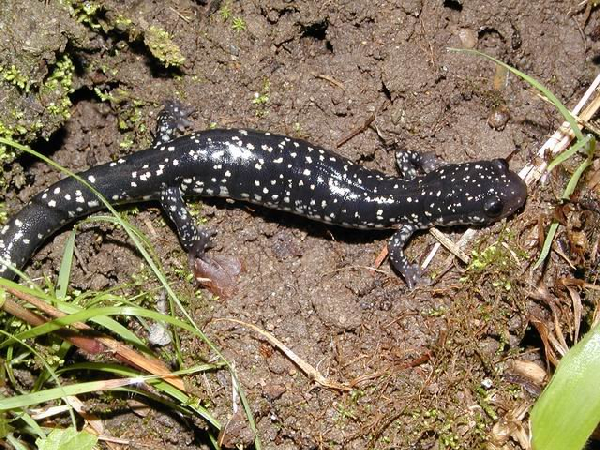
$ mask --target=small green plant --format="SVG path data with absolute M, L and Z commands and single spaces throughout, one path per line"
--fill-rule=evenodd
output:
M 265 117 L 268 113 L 268 105 L 270 101 L 270 82 L 269 78 L 265 77 L 263 81 L 261 92 L 255 92 L 252 102 L 257 108 L 255 112 L 257 117 Z
M 94 449 L 98 441 L 98 437 L 83 431 L 79 432 L 74 427 L 72 428 L 61 429 L 55 428 L 48 435 L 43 438 L 36 439 L 36 445 L 39 450 L 52 450 L 56 449 L 73 450 L 90 450 Z
M 97 88 L 93 90 L 100 100 L 110 104 L 118 113 L 118 123 L 119 131 L 124 134 L 119 146 L 123 149 L 128 149 L 132 147 L 134 142 L 143 140 L 146 128 L 143 118 L 143 109 L 145 102 L 134 98 L 131 93 L 123 89 L 117 89 L 108 92 L 104 92 Z
M 268 91 L 267 92 L 263 92 L 261 95 L 259 92 L 255 92 L 253 101 L 251 102 L 255 105 L 266 105 L 269 101 L 270 100 L 269 96 Z
M 64 54 L 56 63 L 52 72 L 46 79 L 43 86 L 43 90 L 52 91 L 60 88 L 67 92 L 73 92 L 73 78 L 75 70 L 74 64 L 67 54 Z
M 230 5 L 228 1 L 224 2 L 219 10 L 219 14 L 224 22 L 225 22 L 231 18 L 232 14 L 231 6 Z
M 100 4 L 94 2 L 87 0 L 89 1 L 80 2 L 74 1 L 70 3 L 70 9 L 71 15 L 75 17 L 77 21 L 84 24 L 88 26 L 93 30 L 97 30 L 101 28 L 101 25 L 97 19 L 97 16 L 102 7 Z
M 119 143 L 119 147 L 122 149 L 129 149 L 133 147 L 134 143 L 134 141 L 132 137 L 130 136 L 125 136 L 121 142 Z
M 21 90 L 26 93 L 30 91 L 30 82 L 28 78 L 20 72 L 18 68 L 13 64 L 10 68 L 6 68 L 0 67 L 0 74 L 3 80 L 15 86 Z
M 0 224 L 5 224 L 8 218 L 8 214 L 6 208 L 6 206 L 4 202 L 0 202 Z
M 246 29 L 246 23 L 242 17 L 236 16 L 237 17 L 233 17 L 231 26 L 234 31 L 238 32 L 245 31 Z
M 102 102 L 110 103 L 114 103 L 115 99 L 113 95 L 112 92 L 103 92 L 97 87 L 95 87 L 94 90 L 95 93 Z
M 231 20 L 231 28 L 236 32 L 240 32 L 245 31 L 247 26 L 245 21 L 242 17 L 238 16 L 233 16 L 233 15 L 230 3 L 228 1 L 223 4 L 219 10 L 219 14 L 224 22 Z
M 0 144 L 0 169 L 3 164 L 10 162 L 15 159 L 15 153 L 12 148 L 2 144 Z M 11 139 L 17 132 L 16 130 L 8 127 L 2 122 L 0 122 L 0 137 Z M 0 177 L 0 185 L 5 185 L 4 177 Z M 0 174 L 2 173 L 0 170 Z

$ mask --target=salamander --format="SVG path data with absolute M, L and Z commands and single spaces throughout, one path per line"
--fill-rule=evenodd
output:
M 440 165 L 428 154 L 410 151 L 398 151 L 396 158 L 402 176 L 390 176 L 355 163 L 337 154 L 303 140 L 286 136 L 241 129 L 216 129 L 184 134 L 180 132 L 187 124 L 190 111 L 175 102 L 168 102 L 158 117 L 156 136 L 151 147 L 109 163 L 93 167 L 78 174 L 112 204 L 157 200 L 176 228 L 183 248 L 194 258 L 203 259 L 212 233 L 194 223 L 183 199 L 188 196 L 213 196 L 226 197 L 296 214 L 332 225 L 363 229 L 395 229 L 388 243 L 390 263 L 403 276 L 408 286 L 413 287 L 420 279 L 419 268 L 408 261 L 402 249 L 415 231 L 437 225 L 487 225 L 510 215 L 523 206 L 527 195 L 526 185 L 502 159 L 456 164 Z M 0 278 L 15 279 L 14 269 L 21 269 L 40 245 L 62 226 L 103 208 L 99 198 L 82 183 L 73 178 L 64 178 L 36 195 L 0 229 Z

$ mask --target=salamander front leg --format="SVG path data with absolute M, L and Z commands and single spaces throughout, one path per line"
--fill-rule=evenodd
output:
M 427 284 L 429 281 L 427 278 L 422 276 L 421 271 L 418 265 L 409 263 L 404 251 L 404 247 L 413 234 L 419 228 L 414 225 L 403 225 L 390 239 L 388 246 L 388 250 L 390 262 L 393 268 L 403 276 L 408 287 L 412 290 L 418 283 L 423 283 Z
M 176 101 L 167 101 L 163 109 L 158 115 L 156 129 L 156 134 L 153 143 L 153 145 L 157 147 L 171 141 L 175 136 L 177 131 L 182 131 L 186 128 L 191 126 L 192 122 L 188 119 L 189 115 L 193 112 L 193 108 L 184 106 Z
M 433 152 L 423 152 L 401 149 L 396 151 L 395 156 L 398 169 L 402 176 L 406 179 L 413 179 L 417 177 L 419 170 L 427 174 L 442 165 Z
M 182 247 L 188 252 L 189 263 L 193 270 L 196 280 L 204 284 L 214 293 L 221 296 L 230 296 L 235 290 L 235 279 L 241 270 L 241 265 L 238 259 L 225 256 L 217 256 L 211 257 L 205 253 L 210 246 L 210 240 L 216 233 L 205 227 L 198 227 L 194 222 L 183 200 L 180 187 L 176 185 L 162 189 L 160 196 L 160 201 L 165 212 L 171 221 L 175 224 Z

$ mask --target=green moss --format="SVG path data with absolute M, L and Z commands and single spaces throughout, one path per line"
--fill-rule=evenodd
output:
M 0 75 L 3 80 L 13 85 L 23 92 L 28 93 L 30 90 L 30 85 L 31 83 L 29 79 L 19 71 L 14 64 L 7 68 L 0 66 Z
M 145 32 L 144 41 L 153 56 L 158 60 L 167 68 L 172 66 L 175 67 L 180 67 L 185 60 L 178 46 L 172 42 L 172 39 L 168 32 L 156 26 L 152 26 Z
M 112 94 L 112 92 L 104 92 L 99 89 L 99 88 L 95 87 L 94 90 L 95 93 L 101 101 L 106 103 L 110 103 L 112 104 L 115 100 L 115 99 Z
M 43 103 L 46 104 L 46 110 L 52 115 L 58 116 L 65 120 L 70 119 L 70 108 L 72 104 L 68 95 L 74 91 L 73 86 L 73 80 L 75 69 L 73 62 L 65 53 L 57 62 L 53 70 L 44 82 L 40 90 Z
M 121 142 L 119 143 L 119 147 L 123 149 L 128 149 L 132 147 L 133 147 L 134 142 L 131 136 L 125 136 Z
M 5 145 L 1 144 L 0 147 L 0 186 L 5 186 L 5 179 L 4 179 L 2 166 L 13 161 L 15 157 L 14 149 Z M 16 135 L 20 134 L 21 129 L 16 129 L 16 127 L 10 127 L 6 125 L 0 121 L 0 137 L 11 139 Z
M 118 125 L 120 132 L 124 134 L 119 146 L 123 149 L 128 149 L 133 147 L 134 143 L 143 141 L 146 132 L 146 126 L 144 120 L 143 108 L 146 103 L 133 97 L 131 93 L 124 89 L 116 89 L 112 91 L 104 92 L 95 87 L 94 91 L 101 101 L 109 103 L 118 115 Z
M 0 202 L 0 224 L 4 224 L 7 222 L 8 218 L 8 213 L 6 209 L 6 206 L 4 202 Z
M 132 20 L 120 14 L 118 14 L 115 19 L 114 24 L 115 28 L 120 31 L 126 31 L 130 30 L 133 24 Z
M 93 30 L 97 30 L 102 28 L 98 15 L 102 8 L 102 5 L 88 0 L 83 2 L 70 0 L 63 0 L 63 3 L 69 7 L 69 13 L 79 22 L 86 25 Z
M 73 91 L 73 77 L 75 70 L 74 63 L 65 53 L 57 62 L 55 67 L 44 83 L 43 90 L 50 90 L 63 89 L 64 91 L 71 92 Z
M 509 232 L 501 234 L 498 241 L 482 250 L 474 250 L 472 253 L 472 258 L 461 281 L 479 284 L 487 275 L 491 275 L 491 282 L 494 287 L 499 287 L 509 292 L 512 288 L 511 280 L 514 280 L 514 273 L 519 263 L 519 256 L 522 252 L 512 248 L 509 243 L 512 239 Z

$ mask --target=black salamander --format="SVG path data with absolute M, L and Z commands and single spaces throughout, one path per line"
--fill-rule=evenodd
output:
M 158 200 L 176 227 L 182 245 L 192 257 L 203 259 L 212 233 L 194 224 L 182 197 L 195 195 L 228 197 L 286 211 L 329 224 L 362 229 L 396 229 L 389 242 L 390 262 L 412 288 L 419 279 L 419 269 L 408 261 L 402 250 L 414 231 L 436 225 L 487 225 L 510 215 L 523 205 L 527 195 L 525 183 L 501 159 L 439 166 L 432 157 L 415 152 L 401 151 L 397 153 L 397 163 L 404 177 L 390 176 L 358 165 L 343 157 L 299 139 L 246 130 L 209 130 L 176 137 L 176 132 L 189 123 L 185 117 L 190 113 L 176 103 L 168 103 L 158 118 L 157 135 L 152 147 L 107 164 L 97 166 L 79 174 L 113 204 L 152 200 Z M 39 246 L 63 225 L 101 209 L 101 202 L 90 190 L 73 178 L 65 178 L 32 198 L 0 231 L 0 278 L 15 279 L 13 268 L 21 269 Z M 417 168 L 425 169 L 426 175 L 417 176 Z

